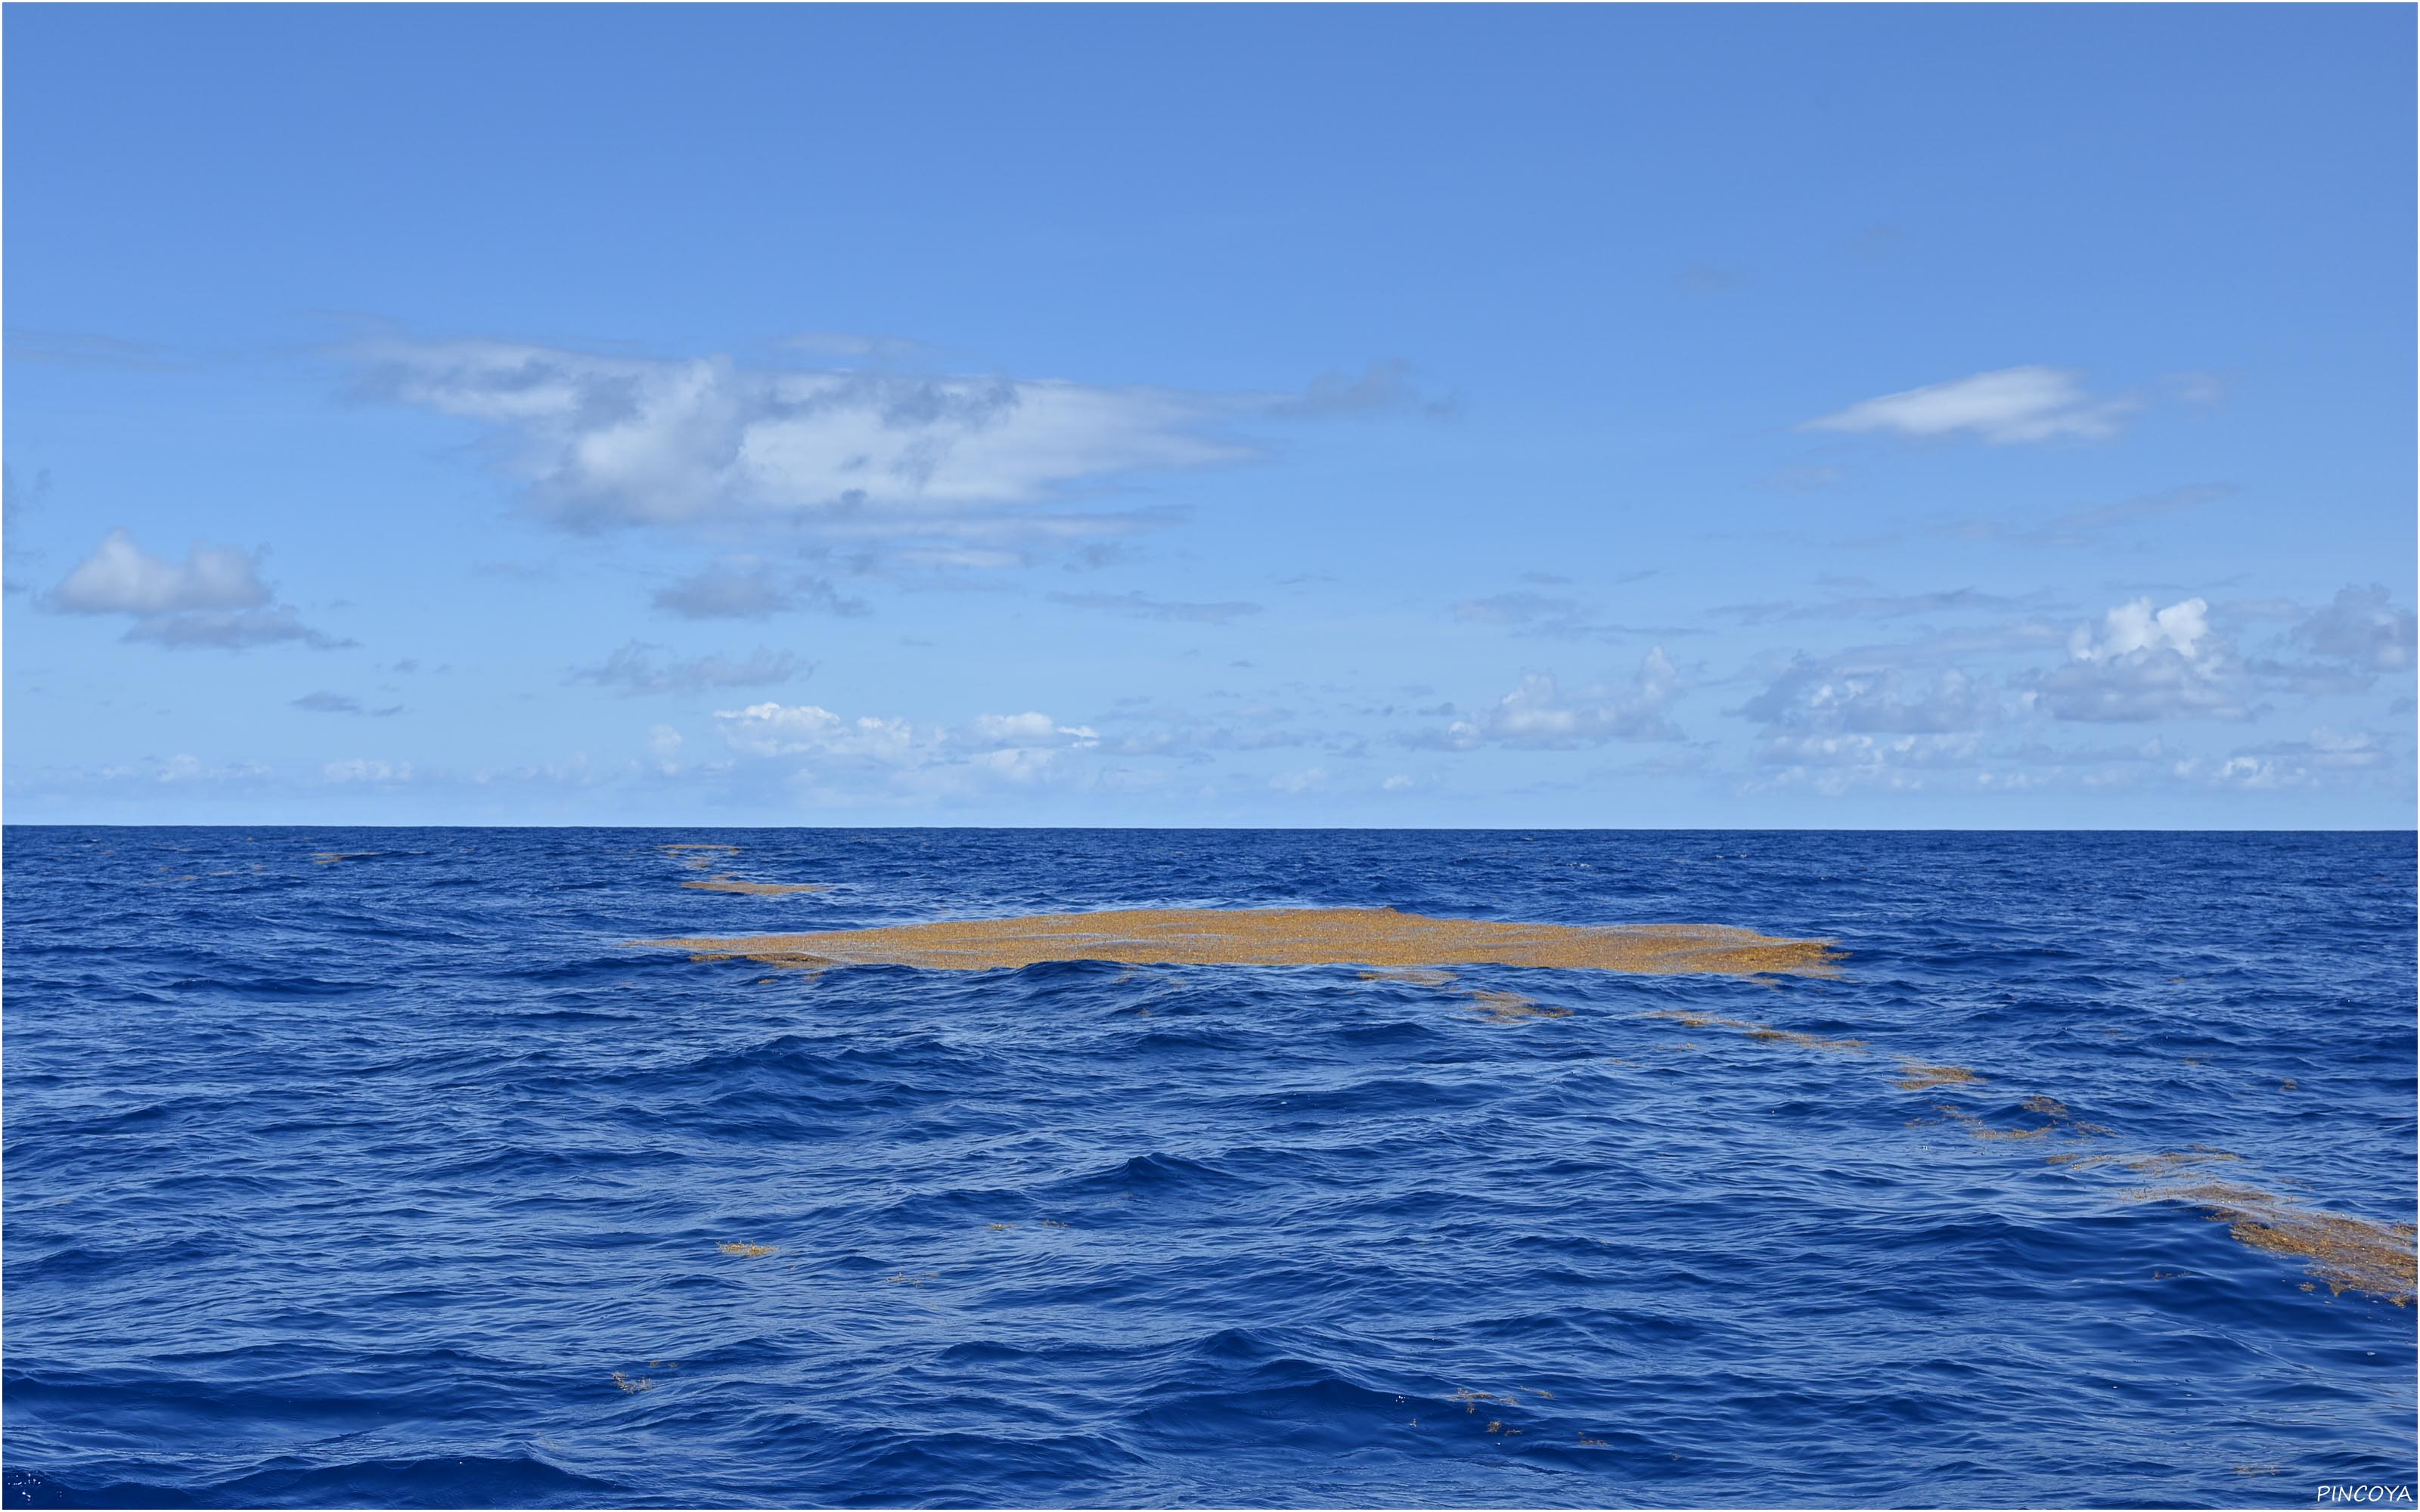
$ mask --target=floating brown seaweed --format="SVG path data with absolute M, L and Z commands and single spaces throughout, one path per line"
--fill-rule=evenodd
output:
M 1823 940 L 1777 938 L 1727 926 L 1697 924 L 1577 926 L 1430 918 L 1386 908 L 1343 909 L 1153 909 L 1035 916 L 740 937 L 682 937 L 641 943 L 688 949 L 702 960 L 742 958 L 778 964 L 814 966 L 892 964 L 962 971 L 1019 966 L 1048 961 L 1099 960 L 1142 964 L 1351 964 L 1432 967 L 1480 964 L 1658 973 L 1829 975 L 1839 956 Z
M 1969 1068 L 1953 1065 L 1937 1065 L 1920 1062 L 1907 1057 L 1899 1057 L 1903 1073 L 1896 1083 L 1903 1089 L 1924 1089 L 1939 1086 L 1972 1083 L 1981 1079 Z
M 768 1257 L 779 1253 L 779 1246 L 742 1242 L 727 1242 L 718 1244 L 718 1248 L 723 1255 L 750 1258 Z
M 683 888 L 749 895 L 777 895 L 828 890 L 828 885 L 798 883 L 773 883 L 751 881 L 720 874 L 708 879 L 684 882 L 680 884 Z
M 2143 1188 L 2128 1195 L 2137 1200 L 2172 1201 L 2198 1206 L 2211 1220 L 2227 1223 L 2230 1236 L 2247 1247 L 2306 1261 L 2305 1272 L 2338 1295 L 2351 1289 L 2383 1299 L 2401 1308 L 2409 1304 L 2415 1290 L 2415 1229 L 2412 1224 L 2390 1225 L 2303 1205 L 2285 1196 L 2245 1184 L 2197 1180 Z

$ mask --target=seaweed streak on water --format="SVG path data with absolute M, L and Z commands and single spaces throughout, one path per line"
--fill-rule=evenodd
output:
M 811 967 L 889 964 L 958 970 L 1020 967 L 1042 962 L 1094 960 L 1140 964 L 1351 964 L 1436 968 L 1464 964 L 1647 973 L 1830 975 L 1839 956 L 1826 941 L 1773 937 L 1744 929 L 1704 924 L 1584 926 L 1440 918 L 1381 908 L 1331 909 L 1169 909 L 1122 910 L 737 937 L 683 937 L 642 943 L 690 950 L 700 959 L 740 959 Z

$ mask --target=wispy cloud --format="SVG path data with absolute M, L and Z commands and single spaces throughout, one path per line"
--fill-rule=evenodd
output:
M 2004 609 L 2016 606 L 2020 600 L 1968 588 L 1903 594 L 1868 594 L 1846 596 L 1820 603 L 1781 600 L 1719 606 L 1709 611 L 1752 625 L 1773 620 L 1885 620 L 1920 614 Z
M 1151 620 L 1220 624 L 1262 612 L 1263 605 L 1242 601 L 1202 602 L 1170 601 L 1151 598 L 1138 591 L 1120 594 L 1051 593 L 1047 598 L 1059 603 Z
M 1802 429 L 1840 432 L 1889 432 L 1921 439 L 1967 433 L 1993 443 L 2037 441 L 2063 437 L 2100 438 L 2116 434 L 2122 418 L 2139 405 L 2131 395 L 2103 400 L 2085 393 L 2077 372 L 2039 365 L 2009 368 L 1879 396 L 1803 424 Z
M 842 616 L 863 615 L 868 608 L 861 600 L 842 596 L 830 581 L 802 572 L 781 569 L 761 557 L 742 555 L 723 559 L 659 590 L 652 597 L 657 609 L 688 619 L 763 618 L 780 613 L 809 610 Z
M 597 683 L 628 696 L 690 692 L 721 688 L 777 686 L 813 670 L 793 653 L 760 646 L 737 661 L 718 654 L 682 660 L 659 659 L 656 654 L 664 648 L 632 640 L 618 648 L 600 666 L 574 671 L 574 680 Z
M 1962 669 L 1946 668 L 1928 680 L 1903 675 L 1898 669 L 1799 659 L 1734 712 L 1765 725 L 1768 738 L 1811 734 L 1941 734 L 1974 731 L 1993 722 L 1999 715 L 1998 702 L 1981 683 Z
M 290 701 L 290 706 L 308 712 L 383 717 L 402 713 L 402 705 L 396 705 L 373 709 L 366 708 L 355 698 L 327 690 L 318 690 Z
M 483 424 L 545 516 L 571 526 L 668 525 L 716 519 L 939 518 L 1032 506 L 1133 473 L 1209 467 L 1249 459 L 1252 448 L 1210 432 L 1235 406 L 1174 391 L 1003 377 L 922 377 L 882 372 L 749 369 L 721 357 L 655 361 L 488 341 L 382 345 L 367 353 L 374 393 Z
M 2414 665 L 2415 632 L 2420 626 L 2412 610 L 2397 606 L 2389 590 L 2380 584 L 2341 589 L 2331 603 L 2307 616 L 2288 632 L 2290 641 L 2315 656 L 2340 660 L 2357 668 L 2381 671 L 2407 669 Z

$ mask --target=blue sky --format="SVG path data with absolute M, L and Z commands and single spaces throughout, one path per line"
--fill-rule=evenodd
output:
M 6 801 L 11 822 L 2399 827 L 2414 823 L 2414 13 L 2407 7 L 1435 8 L 114 8 L 12 6 L 6 14 Z

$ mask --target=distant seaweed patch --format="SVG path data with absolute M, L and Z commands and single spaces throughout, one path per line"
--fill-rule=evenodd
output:
M 1857 1039 L 1839 1039 L 1778 1028 L 1753 1021 L 1684 1010 L 1659 1010 L 1647 1013 L 1647 1017 L 1669 1020 L 1688 1028 L 1722 1027 L 1742 1030 L 1747 1038 L 1758 1041 L 1785 1043 L 1803 1048 L 1847 1054 L 1865 1054 L 1867 1041 Z
M 725 1242 L 717 1245 L 720 1252 L 727 1256 L 752 1258 L 768 1257 L 779 1253 L 779 1246 L 742 1242 Z
M 799 883 L 771 883 L 744 880 L 724 874 L 720 874 L 708 879 L 684 882 L 680 884 L 683 888 L 749 895 L 778 895 L 829 890 L 828 885 Z
M 1733 927 L 1699 924 L 1579 926 L 1432 918 L 1387 908 L 1119 910 L 738 937 L 685 937 L 640 942 L 651 946 L 686 949 L 701 959 L 748 959 L 773 964 L 832 966 L 888 964 L 954 970 L 1010 968 L 1054 961 L 1107 961 L 1136 964 L 1341 964 L 1437 968 L 1465 964 L 1656 974 L 1831 974 L 1839 957 L 1827 941 L 1768 936 Z
M 313 864 L 325 866 L 347 860 L 375 856 L 382 853 L 316 852 L 311 855 L 310 859 Z

